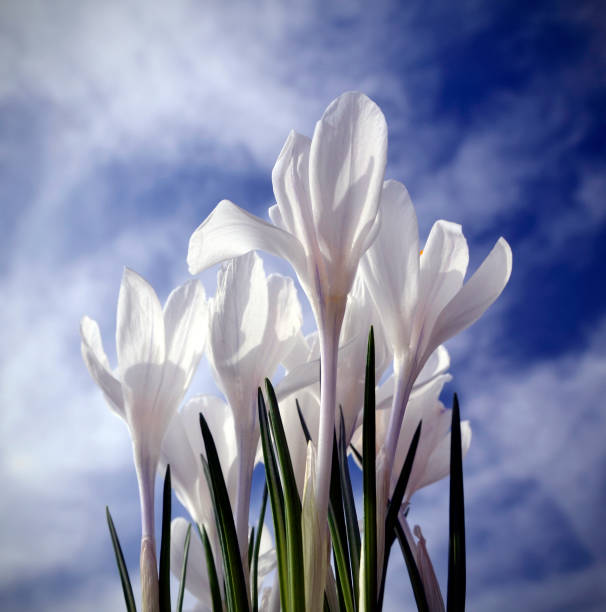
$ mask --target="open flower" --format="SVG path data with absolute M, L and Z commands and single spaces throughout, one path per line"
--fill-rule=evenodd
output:
M 293 280 L 275 273 L 266 278 L 261 258 L 254 252 L 231 260 L 223 265 L 219 271 L 217 293 L 210 303 L 208 357 L 218 385 L 226 397 L 234 416 L 235 443 L 238 457 L 238 469 L 234 515 L 244 566 L 247 567 L 248 521 L 252 475 L 259 438 L 257 390 L 263 383 L 265 378 L 273 375 L 283 358 L 290 350 L 302 321 L 301 310 Z
M 411 390 L 416 379 L 432 352 L 441 344 L 476 321 L 501 293 L 509 279 L 512 263 L 511 248 L 501 237 L 476 272 L 464 283 L 469 259 L 467 244 L 460 225 L 439 220 L 433 225 L 424 248 L 420 252 L 416 215 L 406 188 L 400 183 L 391 180 L 384 183 L 381 199 L 382 226 L 378 236 L 363 258 L 363 271 L 371 293 L 383 318 L 387 338 L 393 344 L 395 387 L 389 423 L 379 464 L 383 466 L 382 473 L 378 475 L 378 496 L 381 506 L 385 502 L 399 433 Z
M 198 280 L 190 282 L 172 291 L 163 310 L 153 288 L 140 276 L 129 269 L 125 269 L 118 299 L 116 341 L 118 360 L 118 371 L 112 372 L 102 344 L 99 328 L 96 322 L 86 317 L 81 320 L 82 354 L 91 375 L 100 387 L 111 409 L 125 421 L 130 432 L 139 487 L 142 523 L 142 550 L 141 563 L 144 609 L 151 609 L 152 602 L 157 599 L 157 578 L 154 531 L 154 484 L 161 446 L 167 427 L 189 385 L 203 351 L 206 319 L 205 294 Z
M 316 126 L 313 139 L 291 132 L 275 164 L 272 176 L 277 205 L 270 210 L 271 224 L 260 220 L 227 201 L 222 201 L 191 237 L 188 255 L 189 270 L 194 274 L 220 261 L 258 249 L 279 255 L 291 263 L 309 299 L 317 321 L 321 348 L 321 418 L 318 444 L 317 481 L 319 521 L 322 525 L 326 518 L 334 420 L 338 341 L 347 297 L 361 257 L 375 238 L 379 225 L 377 214 L 386 161 L 387 131 L 384 117 L 378 106 L 363 94 L 349 91 L 332 102 Z

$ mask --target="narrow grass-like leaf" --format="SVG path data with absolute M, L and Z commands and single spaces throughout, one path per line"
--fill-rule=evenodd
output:
M 420 437 L 422 425 L 422 420 L 417 427 L 408 450 L 407 455 L 390 501 L 386 521 L 386 533 L 391 532 L 395 527 L 395 525 L 398 521 L 398 515 L 412 469 L 417 448 Z
M 159 565 L 159 588 L 160 612 L 171 612 L 170 581 L 170 545 L 171 523 L 171 478 L 170 465 L 167 465 L 164 482 L 163 493 L 163 505 L 160 554 Z
M 415 557 L 411 549 L 401 524 L 398 519 L 394 527 L 395 532 L 401 548 L 409 575 L 413 592 L 417 606 L 419 612 L 429 612 L 429 608 L 420 574 L 416 562 Z
M 176 612 L 182 612 L 183 603 L 186 580 L 187 570 L 187 565 L 189 552 L 191 533 L 191 523 L 187 529 L 184 547 L 184 557 L 181 572 L 181 577 L 177 600 Z
M 124 595 L 127 612 L 136 612 L 136 606 L 131 584 L 121 547 L 115 527 L 108 507 L 106 505 L 106 516 L 113 546 Z
M 372 326 L 369 333 L 365 385 L 363 423 L 363 480 L 364 534 L 363 548 L 364 562 L 364 600 L 361 604 L 364 611 L 369 612 L 376 609 L 377 597 L 377 559 L 376 488 L 375 455 L 376 451 L 375 432 L 375 367 L 374 344 L 374 332 Z
M 331 473 L 329 507 L 328 518 L 333 548 L 336 570 L 337 591 L 342 598 L 344 609 L 348 612 L 354 612 L 353 587 L 351 577 L 351 569 L 349 559 L 349 551 L 347 541 L 347 531 L 343 506 L 343 496 L 339 471 L 339 461 L 337 451 L 337 441 L 334 435 Z
M 305 419 L 300 406 L 298 399 L 295 400 L 299 418 L 303 431 L 307 443 L 309 443 L 312 439 L 308 428 L 306 424 Z
M 223 610 L 221 591 L 218 579 L 214 557 L 206 529 L 204 525 L 200 531 L 200 527 L 198 524 L 198 531 L 200 535 L 205 553 L 208 577 L 211 595 L 212 607 L 212 612 L 222 612 Z
M 378 598 L 379 608 L 382 606 L 385 588 L 385 583 L 390 551 L 396 536 L 395 528 L 397 522 L 399 525 L 398 515 L 412 469 L 421 432 L 422 420 L 417 427 L 412 439 L 401 471 L 392 496 L 389 506 L 386 519 L 385 536 L 385 544 L 382 575 L 379 587 L 379 596 Z
M 228 493 L 215 444 L 211 433 L 204 417 L 200 412 L 200 424 L 207 457 L 201 457 L 211 495 L 223 553 L 223 564 L 227 585 L 228 605 L 230 610 L 241 612 L 249 609 L 249 604 L 247 588 L 232 511 Z
M 447 611 L 452 612 L 462 612 L 465 608 L 466 584 L 466 567 L 464 501 L 461 436 L 460 425 L 460 414 L 458 398 L 454 393 L 452 415 L 450 466 L 449 548 L 448 578 L 447 595 Z
M 301 512 L 301 501 L 299 497 L 296 481 L 276 396 L 270 381 L 266 377 L 265 381 L 269 405 L 269 420 L 278 459 L 284 494 L 284 501 L 286 529 L 288 564 L 289 596 L 289 610 L 293 612 L 303 612 L 305 608 L 305 594 L 304 575 L 301 569 L 304 565 L 302 537 Z
M 251 529 L 249 537 L 248 550 L 247 559 L 248 557 L 248 566 L 250 569 L 251 565 L 253 552 L 255 537 L 255 530 L 254 525 Z
M 263 528 L 268 497 L 268 488 L 266 483 L 263 490 L 263 491 L 261 508 L 257 528 L 251 565 L 252 599 L 252 608 L 253 612 L 258 612 L 258 565 L 261 537 Z
M 345 513 L 347 534 L 349 549 L 349 554 L 353 583 L 352 587 L 353 589 L 354 599 L 356 610 L 358 605 L 359 589 L 359 574 L 361 542 L 358 519 L 352 485 L 350 475 L 345 436 L 345 426 L 342 410 L 340 416 L 340 433 L 338 449 L 338 459 L 341 488 L 343 495 L 343 504 Z
M 259 387 L 258 397 L 259 421 L 267 485 L 268 487 L 274 525 L 274 534 L 276 541 L 276 549 L 280 590 L 281 609 L 288 610 L 288 562 L 286 546 L 286 531 L 283 495 L 277 463 L 272 445 L 266 407 L 262 392 Z

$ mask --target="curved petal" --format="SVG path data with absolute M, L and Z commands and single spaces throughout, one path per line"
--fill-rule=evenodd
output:
M 409 344 L 410 329 L 417 300 L 417 282 L 419 271 L 418 225 L 415 211 L 409 195 L 404 185 L 396 181 L 390 180 L 384 183 L 381 198 L 381 226 L 379 234 L 362 259 L 364 277 L 379 312 L 393 351 Z
M 512 267 L 512 254 L 510 246 L 505 239 L 501 237 L 478 269 L 445 307 L 436 322 L 433 333 L 432 344 L 439 344 L 466 328 L 476 321 L 499 296 L 509 280 Z
M 281 226 L 298 238 L 307 254 L 314 253 L 319 254 L 311 207 L 309 177 L 309 159 L 311 140 L 307 137 L 291 131 L 279 155 L 272 172 L 272 180 L 274 192 L 279 209 Z
M 179 404 L 189 385 L 192 377 L 203 353 L 207 324 L 207 307 L 204 290 L 199 280 L 193 280 L 175 289 L 170 295 L 165 305 L 164 314 L 166 337 L 166 361 L 163 372 L 160 395 L 164 397 L 168 408 Z
M 421 353 L 426 354 L 426 346 L 429 342 L 435 321 L 448 302 L 460 291 L 467 268 L 469 258 L 467 244 L 459 224 L 438 220 L 432 227 L 420 259 L 419 287 L 417 311 L 416 317 Z M 434 349 L 437 343 L 431 342 Z
M 207 606 L 211 600 L 206 559 L 200 538 L 194 533 L 195 527 L 192 526 L 192 531 L 187 564 L 186 589 Z M 170 564 L 171 570 L 176 577 L 180 578 L 184 557 L 184 548 L 186 535 L 189 523 L 180 516 L 171 522 L 171 537 Z
M 124 419 L 125 418 L 124 407 L 121 383 L 114 377 L 110 370 L 108 360 L 103 348 L 102 342 L 98 325 L 95 321 L 85 316 L 82 318 L 80 326 L 81 340 L 81 350 L 83 358 L 91 376 L 100 387 L 111 409 Z
M 257 350 L 263 354 L 261 376 L 266 377 L 271 377 L 282 360 L 290 351 L 301 328 L 303 318 L 295 284 L 292 279 L 278 274 L 271 274 L 267 280 L 267 287 L 269 308 L 266 329 L 262 343 Z
M 128 385 L 133 399 L 147 404 L 150 409 L 155 401 L 160 383 L 158 375 L 165 360 L 165 330 L 162 309 L 156 294 L 150 284 L 134 271 L 125 268 L 119 294 L 117 313 L 116 346 L 121 380 Z
M 231 258 L 240 256 L 254 250 L 262 250 L 282 257 L 292 264 L 297 274 L 305 278 L 306 270 L 304 249 L 298 240 L 291 234 L 254 216 L 227 200 L 222 200 L 203 223 L 195 230 L 190 239 L 187 260 L 190 273 L 196 274 L 211 266 Z
M 342 260 L 356 242 L 365 238 L 376 217 L 386 162 L 387 144 L 387 126 L 382 112 L 374 102 L 360 92 L 347 92 L 332 102 L 316 125 L 310 151 L 310 178 L 312 210 L 321 250 L 332 260 Z
M 448 433 L 435 448 L 429 457 L 422 475 L 419 479 L 415 489 L 416 490 L 438 481 L 447 476 L 450 472 L 450 433 Z M 461 421 L 461 441 L 463 458 L 466 455 L 471 443 L 472 432 L 469 421 Z
M 210 305 L 210 330 L 208 350 L 208 359 L 215 373 L 215 377 L 237 418 L 245 426 L 254 421 L 256 413 L 251 412 L 251 407 L 256 401 L 256 390 L 261 382 L 258 378 L 257 370 L 260 366 L 258 350 L 262 345 L 267 324 L 269 305 L 267 280 L 264 273 L 262 259 L 253 252 L 224 263 L 218 273 L 216 294 Z

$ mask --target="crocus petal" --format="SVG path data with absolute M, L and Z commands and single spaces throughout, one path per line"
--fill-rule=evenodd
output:
M 205 605 L 211 600 L 206 559 L 200 538 L 195 533 L 195 527 L 192 526 L 187 566 L 186 589 Z M 171 570 L 175 576 L 180 576 L 184 558 L 184 548 L 186 535 L 189 524 L 184 518 L 180 517 L 171 521 L 171 539 L 170 562 Z M 220 562 L 215 558 L 215 564 L 221 566 Z
M 310 177 L 311 195 L 314 224 L 319 234 L 321 250 L 325 253 L 340 254 L 348 253 L 358 240 L 363 241 L 376 217 L 386 162 L 387 144 L 387 127 L 383 114 L 377 105 L 366 96 L 358 92 L 347 92 L 331 103 L 316 126 L 310 150 Z
M 243 255 L 254 250 L 262 250 L 284 258 L 291 263 L 297 273 L 305 276 L 306 270 L 304 249 L 297 239 L 291 234 L 254 216 L 227 200 L 222 200 L 202 224 L 195 230 L 190 239 L 187 261 L 190 273 L 196 274 L 209 267 L 226 260 Z
M 132 398 L 140 405 L 145 404 L 144 412 L 151 412 L 156 401 L 161 378 L 160 374 L 165 358 L 165 329 L 162 308 L 155 292 L 148 282 L 132 270 L 125 268 L 119 294 L 117 313 L 116 346 L 121 380 L 128 385 Z M 127 404 L 127 417 L 130 410 Z
M 432 337 L 433 325 L 445 305 L 461 290 L 469 259 L 467 243 L 462 233 L 461 225 L 441 220 L 433 224 L 420 260 L 419 287 L 419 302 L 417 306 L 417 331 L 420 335 L 419 339 L 421 353 L 426 355 L 426 347 Z M 435 347 L 436 343 L 432 341 L 431 346 Z
M 422 476 L 418 481 L 415 488 L 416 490 L 445 478 L 450 472 L 450 433 L 448 433 L 436 447 L 430 455 Z M 461 421 L 461 441 L 463 458 L 466 455 L 471 443 L 472 431 L 469 421 Z
M 87 317 L 83 317 L 80 326 L 80 331 L 82 340 L 81 345 L 82 355 L 86 365 L 91 375 L 103 392 L 106 399 L 111 409 L 124 419 L 125 417 L 121 384 L 113 375 L 110 370 L 108 360 L 103 348 L 102 342 L 98 325 L 95 321 Z
M 381 197 L 381 228 L 378 236 L 362 260 L 365 280 L 381 314 L 386 333 L 394 348 L 408 345 L 410 332 L 409 327 L 416 303 L 417 295 L 411 288 L 416 288 L 419 268 L 418 225 L 415 211 L 409 195 L 404 185 L 396 181 L 390 180 L 384 182 Z
M 501 237 L 478 269 L 446 306 L 438 318 L 432 335 L 434 344 L 441 343 L 469 326 L 478 319 L 502 292 L 510 277 L 512 266 L 512 254 L 510 246 L 505 239 Z
M 183 388 L 188 387 L 194 372 L 202 355 L 205 341 L 207 321 L 207 308 L 204 289 L 199 280 L 193 280 L 175 289 L 170 295 L 164 307 L 164 315 L 166 339 L 166 361 L 179 367 L 184 373 Z
M 291 131 L 279 155 L 272 172 L 272 179 L 274 194 L 278 203 L 278 211 L 270 209 L 270 217 L 276 224 L 290 232 L 299 239 L 307 255 L 314 253 L 318 254 L 317 243 L 313 220 L 309 190 L 309 156 L 311 144 L 310 139 L 293 131 Z

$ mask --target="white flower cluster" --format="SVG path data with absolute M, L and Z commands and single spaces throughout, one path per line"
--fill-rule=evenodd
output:
M 129 426 L 140 489 L 143 543 L 154 552 L 148 565 L 155 564 L 153 493 L 157 466 L 170 463 L 175 492 L 195 523 L 206 527 L 216 559 L 220 548 L 209 491 L 199 456 L 205 454 L 197 416 L 202 412 L 213 434 L 229 494 L 244 568 L 248 568 L 249 510 L 253 469 L 260 455 L 257 389 L 283 365 L 287 374 L 275 387 L 297 484 L 302 500 L 306 479 L 314 479 L 317 561 L 324 564 L 327 513 L 334 433 L 341 406 L 347 445 L 360 452 L 366 346 L 370 325 L 374 326 L 377 382 L 393 371 L 376 390 L 377 508 L 384 514 L 416 427 L 422 419 L 422 432 L 404 500 L 407 505 L 414 491 L 449 474 L 450 417 L 438 397 L 448 379 L 449 355 L 441 344 L 477 320 L 502 291 L 510 277 L 512 258 L 508 243 L 501 237 L 476 272 L 464 283 L 469 256 L 460 225 L 437 220 L 423 247 L 419 241 L 416 215 L 406 188 L 395 180 L 384 180 L 387 150 L 387 128 L 381 109 L 362 93 L 350 92 L 333 101 L 317 124 L 312 139 L 291 132 L 271 173 L 276 203 L 269 210 L 270 224 L 257 218 L 227 200 L 221 202 L 191 236 L 187 263 L 193 275 L 221 261 L 215 298 L 208 300 L 197 279 L 173 290 L 163 310 L 151 285 L 130 269 L 125 270 L 118 302 L 116 339 L 118 368 L 111 370 L 96 323 L 85 317 L 81 322 L 82 350 L 86 365 L 112 408 Z M 311 304 L 318 330 L 306 337 L 301 332 L 302 314 L 293 280 L 279 275 L 266 276 L 256 249 L 279 255 L 291 264 Z M 186 586 L 200 602 L 200 609 L 212 609 L 203 550 L 198 538 L 192 538 Z M 193 398 L 179 412 L 179 406 L 204 351 L 225 400 L 205 395 Z M 172 566 L 180 569 L 187 522 L 177 518 L 172 524 Z M 259 578 L 267 574 L 275 564 L 270 538 L 263 533 Z M 295 403 L 297 399 L 313 440 L 316 473 L 310 473 L 308 450 Z M 264 610 L 278 607 L 277 587 L 262 593 Z M 470 446 L 471 430 L 465 421 L 461 428 L 463 453 Z M 426 551 L 421 537 L 418 552 Z M 324 584 L 313 587 L 323 594 Z

